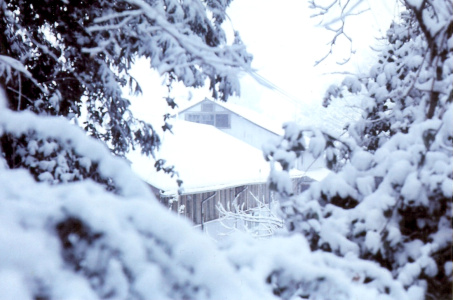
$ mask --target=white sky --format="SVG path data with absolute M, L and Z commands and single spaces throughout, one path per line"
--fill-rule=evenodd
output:
M 353 71 L 366 72 L 372 61 L 373 52 L 368 46 L 377 44 L 375 38 L 383 36 L 391 21 L 396 16 L 397 0 L 385 0 L 379 1 L 363 0 L 362 7 L 372 9 L 359 16 L 353 16 L 348 19 L 346 30 L 353 40 L 353 47 L 357 52 L 353 59 L 345 66 L 340 66 L 335 63 L 348 55 L 349 45 L 340 39 L 334 49 L 334 55 L 318 66 L 314 67 L 315 61 L 323 57 L 329 48 L 325 45 L 330 39 L 330 32 L 314 25 L 320 20 L 309 18 L 313 11 L 308 8 L 308 1 L 300 0 L 235 0 L 227 12 L 231 20 L 225 23 L 225 31 L 238 30 L 249 51 L 254 57 L 252 65 L 260 74 L 291 96 L 291 99 L 261 86 L 248 75 L 244 75 L 241 80 L 241 97 L 230 98 L 231 101 L 259 111 L 281 122 L 293 119 L 296 113 L 310 105 L 312 107 L 320 104 L 326 88 L 333 83 L 340 81 L 344 76 L 323 75 L 323 74 L 336 71 Z M 154 72 L 150 70 L 147 62 L 141 61 L 135 65 L 133 72 L 141 84 L 144 95 L 133 100 L 133 111 L 136 116 L 157 125 L 162 121 L 162 115 L 167 112 L 171 112 L 165 103 L 166 89 L 162 84 L 162 79 Z M 190 98 L 188 89 L 177 86 L 172 94 L 180 104 Z M 191 97 L 196 100 L 210 95 L 205 92 L 191 90 Z

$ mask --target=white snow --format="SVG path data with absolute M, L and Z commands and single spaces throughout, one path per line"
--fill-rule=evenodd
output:
M 356 93 L 361 91 L 362 87 L 361 83 L 360 82 L 356 77 L 348 76 L 343 80 L 342 84 L 344 84 L 348 89 L 351 93 Z
M 407 0 L 407 3 L 412 6 L 416 8 L 416 9 L 420 9 L 421 6 L 423 2 L 421 1 L 423 0 Z
M 370 176 L 364 176 L 363 177 L 359 177 L 356 181 L 358 190 L 362 195 L 367 196 L 374 192 L 375 188 L 375 182 L 374 177 Z
M 269 163 L 265 161 L 261 151 L 231 136 L 212 126 L 179 120 L 175 120 L 172 129 L 173 133 L 166 132 L 162 139 L 162 146 L 156 154 L 156 159 L 165 159 L 168 166 L 174 165 L 176 170 L 179 174 L 179 178 L 183 180 L 184 193 L 214 190 L 232 186 L 266 182 L 270 171 Z M 156 172 L 153 159 L 143 156 L 137 151 L 128 156 L 132 163 L 132 169 L 151 185 L 170 194 L 176 193 L 178 189 L 177 180 L 162 172 Z M 302 176 L 301 172 L 294 171 L 294 175 Z
M 374 231 L 368 231 L 366 235 L 365 241 L 365 245 L 366 247 L 371 253 L 376 254 L 380 247 L 381 239 L 379 233 Z
M 32 296 L 27 290 L 23 288 L 25 284 L 23 277 L 20 271 L 12 270 L 0 270 L 0 288 L 2 291 L 2 299 L 9 300 L 19 299 L 28 300 L 33 300 Z
M 407 263 L 403 268 L 398 276 L 398 281 L 400 281 L 404 286 L 408 286 L 412 284 L 415 279 L 416 278 L 420 275 L 421 271 L 422 271 L 419 264 L 417 263 Z
M 356 169 L 360 171 L 364 171 L 370 168 L 374 158 L 372 154 L 368 152 L 364 151 L 357 151 L 359 152 L 354 153 L 351 163 Z
M 407 177 L 401 190 L 401 195 L 405 197 L 405 201 L 415 201 L 424 200 L 422 186 L 421 182 L 419 181 L 417 177 L 417 173 L 413 172 L 406 176 Z M 427 204 L 428 201 L 426 200 L 424 204 Z
M 314 155 L 315 158 L 320 157 L 323 152 L 325 148 L 326 144 L 326 142 L 324 138 L 320 132 L 319 131 L 315 131 L 315 135 L 310 139 L 309 148 L 310 152 Z
M 106 146 L 91 138 L 88 138 L 83 130 L 75 126 L 68 123 L 65 119 L 40 116 L 27 111 L 19 113 L 4 109 L 0 105 L 0 128 L 19 136 L 24 133 L 31 131 L 73 146 L 74 152 L 89 159 L 93 162 L 97 162 L 99 166 L 99 171 L 104 177 L 113 179 L 121 194 L 126 196 L 149 195 L 149 188 L 139 179 L 135 176 L 133 171 L 128 168 L 126 161 L 114 159 L 114 158 Z M 45 150 L 54 149 L 50 142 Z M 51 179 L 48 175 L 42 175 L 47 177 Z
M 453 262 L 449 261 L 447 262 L 445 262 L 444 267 L 446 276 L 451 276 L 451 275 L 453 271 Z
M 32 282 L 35 278 L 53 289 L 49 291 L 55 299 L 99 299 L 90 283 L 81 274 L 71 273 L 70 268 L 66 267 L 61 258 L 61 248 L 53 228 L 58 222 L 63 221 L 66 215 L 79 218 L 93 231 L 103 233 L 102 241 L 107 247 L 105 252 L 88 251 L 84 259 L 88 268 L 103 264 L 104 259 L 98 260 L 104 255 L 106 262 L 106 280 L 102 286 L 104 292 L 113 291 L 118 299 L 124 299 L 130 293 L 124 271 L 125 266 L 137 280 L 140 291 L 144 295 L 165 299 L 172 293 L 171 283 L 164 279 L 171 275 L 174 282 L 187 281 L 185 268 L 193 268 L 194 272 L 190 281 L 206 290 L 211 299 L 239 299 L 243 297 L 252 297 L 255 293 L 246 287 L 241 287 L 239 281 L 233 284 L 234 271 L 208 241 L 191 229 L 190 225 L 167 211 L 156 202 L 148 199 L 131 199 L 127 201 L 106 192 L 100 187 L 86 183 L 69 184 L 56 187 L 36 183 L 23 171 L 0 172 L 0 195 L 2 199 L 0 217 L 0 273 L 11 275 L 11 295 L 23 295 L 34 288 Z M 158 280 L 159 284 L 144 291 L 143 282 L 151 279 Z M 108 250 L 111 246 L 119 255 L 109 258 Z M 161 275 L 150 277 L 152 269 Z M 167 252 L 164 247 L 170 247 L 173 252 Z M 218 285 L 216 280 L 222 280 L 224 284 Z M 13 276 L 15 269 L 19 272 L 18 276 Z M 21 186 L 13 183 L 20 182 Z

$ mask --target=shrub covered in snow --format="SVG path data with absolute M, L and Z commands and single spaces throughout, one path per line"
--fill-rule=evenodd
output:
M 352 256 L 374 261 L 391 271 L 393 276 L 417 299 L 450 299 L 452 294 L 452 241 L 453 147 L 452 100 L 453 68 L 452 5 L 450 1 L 439 0 L 435 1 L 406 1 L 406 10 L 402 13 L 401 20 L 393 25 L 388 32 L 388 45 L 382 49 L 378 62 L 370 71 L 368 76 L 354 80 L 348 77 L 339 88 L 330 88 L 325 99 L 326 106 L 333 97 L 340 97 L 339 93 L 348 93 L 363 98 L 363 118 L 349 127 L 347 135 L 336 137 L 312 128 L 305 128 L 292 124 L 286 125 L 286 132 L 281 143 L 269 148 L 267 154 L 274 164 L 280 164 L 282 171 L 274 172 L 271 182 L 282 182 L 281 173 L 286 173 L 292 154 L 300 155 L 301 151 L 308 150 L 316 156 L 325 155 L 327 166 L 336 172 L 298 197 L 292 197 L 288 189 L 280 189 L 281 195 L 287 199 L 282 205 L 282 211 L 290 232 L 303 234 L 309 241 L 312 250 L 322 250 L 343 257 Z M 304 143 L 303 134 L 311 134 L 312 138 L 308 147 Z

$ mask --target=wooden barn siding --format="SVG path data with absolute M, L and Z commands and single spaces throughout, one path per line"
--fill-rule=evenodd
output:
M 219 213 L 216 207 L 219 202 L 226 208 L 230 205 L 231 206 L 237 195 L 237 204 L 240 206 L 244 205 L 244 210 L 248 210 L 257 206 L 257 203 L 252 195 L 252 194 L 262 202 L 268 203 L 272 192 L 270 191 L 267 183 L 262 183 L 260 184 L 256 184 L 237 186 L 219 190 L 201 193 L 180 195 L 178 201 L 173 202 L 171 209 L 178 214 L 178 212 L 184 204 L 184 212 L 183 214 L 195 224 L 201 224 L 201 207 L 202 201 L 212 196 L 212 198 L 204 202 L 203 207 L 203 221 L 205 222 L 220 218 L 219 217 Z M 307 177 L 293 178 L 293 190 L 296 195 L 307 189 L 313 180 Z M 168 207 L 170 206 L 170 201 L 171 197 L 167 197 L 161 196 L 160 198 L 162 203 Z

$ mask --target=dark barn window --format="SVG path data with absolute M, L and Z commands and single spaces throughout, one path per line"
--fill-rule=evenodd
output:
M 218 128 L 230 128 L 230 123 L 229 114 L 216 114 L 215 121 L 215 126 Z
M 212 114 L 189 114 L 186 116 L 186 120 L 192 122 L 210 125 L 214 125 L 214 115 Z
M 185 119 L 188 121 L 198 123 L 217 126 L 215 127 L 219 128 L 230 128 L 230 115 L 226 113 L 220 113 L 216 114 L 212 113 L 191 113 L 186 115 Z

